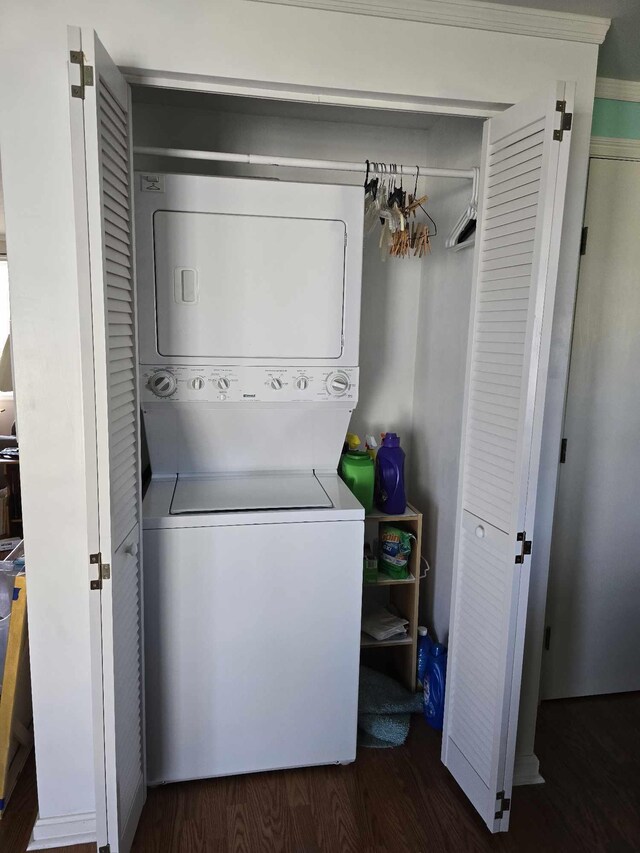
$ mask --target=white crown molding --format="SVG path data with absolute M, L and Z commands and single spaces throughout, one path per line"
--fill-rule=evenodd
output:
M 532 36 L 598 44 L 602 43 L 610 25 L 609 18 L 582 15 L 486 2 L 482 0 L 252 0 L 252 2 L 262 2 L 379 17 Z
M 595 97 L 597 98 L 636 102 L 640 102 L 640 81 L 632 81 L 598 77 L 596 81 Z
M 625 139 L 601 137 L 592 137 L 590 147 L 590 156 L 610 159 L 633 160 L 640 160 L 640 139 Z
M 31 851 L 48 849 L 74 845 L 96 843 L 96 816 L 94 811 L 89 813 L 73 814 L 47 818 L 37 818 L 27 850 Z

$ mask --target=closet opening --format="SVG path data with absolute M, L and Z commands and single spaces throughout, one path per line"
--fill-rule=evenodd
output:
M 448 635 L 460 444 L 473 259 L 473 225 L 467 214 L 477 185 L 473 170 L 480 164 L 483 118 L 477 118 L 283 101 L 133 85 L 132 94 L 134 170 L 143 173 L 210 175 L 365 187 L 367 160 L 370 165 L 369 178 L 394 179 L 409 193 L 426 198 L 419 219 L 429 224 L 429 253 L 394 258 L 381 243 L 382 226 L 372 218 L 364 238 L 361 305 L 359 401 L 347 429 L 363 438 L 396 431 L 405 453 L 408 500 L 423 514 L 422 557 L 416 561 L 422 585 L 419 614 L 410 613 L 409 635 L 416 637 L 417 623 L 427 626 L 431 636 L 446 644 Z M 392 672 L 405 683 L 415 682 L 415 657 L 392 647 L 362 650 L 362 661 L 370 666 Z M 361 170 L 290 167 L 288 159 L 319 165 L 319 160 L 361 164 Z M 235 162 L 231 158 L 249 154 L 283 160 L 283 165 Z M 366 593 L 373 601 L 387 602 L 389 590 L 373 589 Z M 204 152 L 222 152 L 221 159 L 209 160 Z M 447 247 L 452 237 L 463 245 Z M 441 174 L 428 174 L 426 166 Z
M 111 557 L 106 578 L 100 559 L 99 604 L 112 638 L 102 645 L 101 682 L 93 681 L 115 765 L 128 780 L 125 803 L 117 776 L 106 772 L 111 822 L 122 808 L 131 816 L 124 835 L 133 832 L 149 784 L 355 761 L 359 673 L 393 673 L 415 700 L 418 625 L 426 625 L 434 642 L 427 673 L 443 685 L 443 652 L 452 632 L 446 707 L 433 712 L 443 722 L 442 760 L 492 832 L 508 830 L 530 552 L 543 393 L 547 369 L 547 333 L 554 288 L 569 147 L 554 145 L 558 103 L 572 107 L 572 86 L 561 82 L 490 119 L 405 113 L 159 89 L 130 87 L 97 46 L 102 69 L 95 104 L 85 111 L 89 222 L 97 412 L 102 556 Z M 365 438 L 371 450 L 384 434 L 376 464 L 378 515 L 348 484 L 346 451 Z M 390 536 L 413 544 L 407 572 L 364 580 L 363 547 Z M 151 478 L 139 513 L 138 422 L 144 435 Z M 256 688 L 269 710 L 258 725 L 253 709 Z M 471 223 L 477 215 L 479 248 L 472 253 Z M 380 634 L 381 618 L 393 617 L 393 632 Z M 193 667 L 193 644 L 207 653 Z M 394 473 L 384 474 L 381 459 L 393 459 Z

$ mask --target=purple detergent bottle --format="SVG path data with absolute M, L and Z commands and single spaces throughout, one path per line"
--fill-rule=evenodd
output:
M 406 500 L 404 484 L 404 468 L 405 454 L 401 447 L 398 435 L 394 433 L 385 433 L 376 457 L 375 504 L 380 511 L 390 515 L 396 515 L 404 513 L 406 506 Z

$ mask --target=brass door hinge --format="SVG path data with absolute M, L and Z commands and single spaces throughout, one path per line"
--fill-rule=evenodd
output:
M 98 566 L 98 579 L 90 581 L 90 590 L 101 590 L 103 587 L 103 581 L 110 580 L 111 575 L 110 564 L 102 562 L 102 556 L 100 552 L 90 554 L 90 564 Z
M 84 100 L 85 96 L 85 87 L 94 85 L 94 80 L 93 67 L 85 64 L 83 51 L 72 50 L 70 53 L 70 63 L 80 65 L 80 83 L 76 85 L 71 85 L 71 93 L 72 97 L 79 98 Z
M 526 539 L 526 532 L 522 531 L 517 534 L 517 542 L 521 543 L 520 553 L 515 555 L 515 564 L 523 564 L 525 556 L 530 555 L 532 550 L 532 541 Z
M 572 127 L 572 113 L 566 112 L 566 100 L 558 100 L 556 103 L 556 111 L 561 114 L 559 129 L 554 130 L 553 135 L 553 139 L 556 141 L 563 141 L 565 131 L 570 131 Z

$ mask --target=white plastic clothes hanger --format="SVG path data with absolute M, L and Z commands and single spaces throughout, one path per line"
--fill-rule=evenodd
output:
M 462 244 L 458 243 L 460 236 L 467 227 L 469 223 L 477 219 L 478 200 L 479 192 L 479 168 L 473 167 L 473 176 L 471 198 L 467 207 L 458 219 L 445 243 L 446 248 L 461 248 L 464 246 L 472 246 L 475 241 L 475 235 L 473 235 Z
M 365 195 L 365 211 L 364 215 L 365 229 L 365 233 L 371 233 L 375 228 L 379 221 L 380 202 L 382 191 L 379 176 L 379 164 L 376 162 L 370 163 L 367 159 L 367 179 L 372 172 L 376 177 L 372 180 L 372 185 Z

